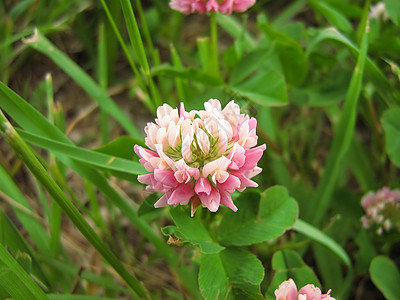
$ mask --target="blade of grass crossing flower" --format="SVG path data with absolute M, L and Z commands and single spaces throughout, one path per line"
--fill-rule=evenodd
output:
M 87 74 L 74 62 L 57 48 L 44 36 L 37 29 L 33 36 L 25 41 L 28 45 L 44 54 L 54 61 L 55 63 L 77 82 L 99 105 L 101 107 L 108 111 L 127 131 L 131 135 L 136 138 L 141 138 L 141 134 L 126 115 L 121 110 L 107 94 L 104 90 L 100 88 L 92 78 Z
M 48 299 L 46 295 L 43 291 L 26 272 L 12 256 L 4 247 L 3 245 L 0 245 L 0 286 L 8 292 L 13 298 L 18 299 L 36 299 L 40 300 L 44 299 Z
M 120 158 L 94 151 L 67 144 L 65 143 L 52 140 L 17 129 L 18 132 L 27 142 L 32 143 L 43 148 L 57 152 L 80 161 L 106 170 L 123 172 L 124 173 L 136 175 L 144 174 L 145 172 L 144 168 L 139 163 L 125 159 Z
M 150 68 L 145 51 L 142 38 L 139 30 L 133 10 L 131 5 L 130 0 L 120 0 L 121 5 L 125 19 L 126 24 L 128 32 L 132 46 L 136 53 L 138 59 L 143 71 L 145 77 L 147 78 L 150 91 L 155 107 L 163 105 L 158 91 L 155 85 L 151 75 Z
M 64 211 L 79 230 L 85 237 L 99 252 L 105 259 L 116 271 L 132 290 L 136 294 L 141 297 L 147 296 L 142 286 L 123 266 L 117 258 L 104 243 L 86 221 L 77 209 L 70 201 L 40 163 L 34 154 L 8 121 L 2 113 L 0 113 L 0 130 L 2 133 L 6 140 L 34 175 L 39 182 L 43 185 L 55 201 L 61 206 Z
M 305 235 L 306 236 L 312 239 L 325 246 L 340 258 L 346 266 L 350 267 L 351 263 L 349 256 L 347 254 L 339 244 L 327 235 L 315 227 L 298 218 L 293 227 L 294 230 Z
M 308 213 L 307 217 L 310 219 L 312 224 L 318 224 L 323 218 L 329 206 L 333 191 L 338 178 L 341 163 L 350 145 L 353 138 L 356 118 L 356 113 L 357 105 L 360 93 L 365 63 L 367 55 L 369 28 L 369 22 L 367 22 L 364 30 L 364 34 L 361 43 L 360 52 L 358 56 L 357 61 L 350 83 L 341 115 L 336 129 L 324 172 L 320 180 L 314 197 L 312 201 L 314 209 Z

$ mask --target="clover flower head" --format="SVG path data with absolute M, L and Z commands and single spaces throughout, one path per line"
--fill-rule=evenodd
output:
M 145 129 L 146 136 L 145 142 L 149 149 L 135 145 L 134 150 L 140 158 L 140 162 L 149 173 L 138 177 L 139 182 L 147 185 L 146 190 L 156 192 L 164 192 L 163 196 L 155 203 L 155 207 L 184 205 L 191 203 L 191 214 L 193 215 L 199 205 L 206 207 L 212 212 L 216 212 L 221 204 L 236 212 L 237 208 L 232 201 L 231 195 L 235 190 L 242 191 L 248 187 L 258 187 L 257 183 L 250 179 L 262 171 L 257 165 L 266 147 L 265 145 L 255 147 L 257 143 L 256 127 L 257 123 L 256 119 L 240 113 L 240 107 L 232 100 L 222 110 L 220 101 L 216 99 L 211 99 L 203 105 L 205 110 L 193 110 L 187 113 L 182 102 L 179 111 L 166 104 L 157 108 L 157 118 L 154 123 L 148 123 Z
M 326 294 L 322 294 L 321 290 L 313 285 L 309 284 L 303 287 L 297 292 L 297 287 L 295 283 L 292 279 L 288 279 L 290 280 L 285 281 L 280 284 L 279 288 L 275 290 L 276 300 L 323 300 L 321 299 L 328 300 L 336 300 L 332 297 L 330 295 L 331 289 Z
M 361 201 L 361 204 L 366 213 L 361 220 L 365 228 L 369 228 L 372 226 L 376 227 L 376 230 L 379 236 L 385 231 L 388 232 L 394 229 L 400 232 L 400 190 L 391 190 L 386 187 L 384 187 L 375 193 L 371 191 L 364 196 Z
M 169 4 L 172 9 L 179 11 L 185 14 L 189 14 L 194 13 L 204 14 L 210 12 L 218 12 L 225 15 L 229 15 L 233 12 L 244 12 L 255 3 L 255 0 L 172 0 Z

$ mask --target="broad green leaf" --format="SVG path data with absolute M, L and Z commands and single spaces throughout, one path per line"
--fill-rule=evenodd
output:
M 251 191 L 245 192 L 235 201 L 238 208 L 237 212 L 230 211 L 225 214 L 217 232 L 218 240 L 224 245 L 232 245 L 239 246 L 255 244 L 275 238 L 281 235 L 288 229 L 292 227 L 296 220 L 298 212 L 297 202 L 289 196 L 286 189 L 281 186 L 275 186 L 268 189 L 260 195 L 257 191 Z
M 384 256 L 377 256 L 372 260 L 369 271 L 371 279 L 377 288 L 382 292 L 386 299 L 390 300 L 394 300 L 399 299 L 400 291 L 400 273 L 396 266 L 394 262 L 388 258 Z
M 214 86 L 223 84 L 222 80 L 216 77 L 210 75 L 200 70 L 196 69 L 192 67 L 187 68 L 175 67 L 168 64 L 165 64 L 152 68 L 152 76 L 167 76 L 195 81 Z
M 274 299 L 274 292 L 279 286 L 282 282 L 292 278 L 296 284 L 298 289 L 302 287 L 307 284 L 313 284 L 320 287 L 320 284 L 318 279 L 311 268 L 305 264 L 299 254 L 292 250 L 283 250 L 277 252 L 273 255 L 272 262 L 272 267 L 275 272 L 274 276 L 271 283 L 268 288 L 267 295 L 266 293 L 267 299 Z
M 53 45 L 43 34 L 36 30 L 33 36 L 24 42 L 30 46 L 46 55 L 51 59 L 80 85 L 92 98 L 95 101 L 106 111 L 112 116 L 134 137 L 138 139 L 143 137 L 130 120 L 99 85 L 73 61 Z
M 385 5 L 387 13 L 388 13 L 391 20 L 397 25 L 399 25 L 400 17 L 400 2 L 397 0 L 384 0 Z
M 258 48 L 244 56 L 238 63 L 232 71 L 231 75 L 229 79 L 229 84 L 232 86 L 239 84 L 241 82 L 254 72 L 260 70 L 260 67 L 267 58 L 271 56 L 271 51 L 266 48 Z
M 198 245 L 203 253 L 218 253 L 224 249 L 224 247 L 215 242 L 210 235 L 202 223 L 196 218 L 190 216 L 189 212 L 179 207 L 170 209 L 170 214 L 173 220 L 177 227 L 177 229 L 182 236 L 184 242 L 189 242 L 195 245 Z
M 18 299 L 48 299 L 45 293 L 41 289 L 2 245 L 0 245 L 0 287 L 6 290 L 13 298 Z
M 135 144 L 137 144 L 141 146 L 145 146 L 142 140 L 137 140 L 128 136 L 120 136 L 112 141 L 98 148 L 92 150 L 94 151 L 125 159 L 130 160 L 133 158 L 135 154 L 133 148 Z
M 351 23 L 347 20 L 345 16 L 344 16 L 337 10 L 324 1 L 320 1 L 312 0 L 310 2 L 312 7 L 315 9 L 325 17 L 328 21 L 330 23 L 334 26 L 345 32 L 348 32 L 352 30 L 352 28 Z
M 213 300 L 226 299 L 229 291 L 229 280 L 225 272 L 225 270 L 219 254 L 202 254 L 198 280 L 201 293 L 204 299 L 209 300 Z
M 395 107 L 397 108 L 390 109 L 385 112 L 382 117 L 381 120 L 385 133 L 386 151 L 390 159 L 396 166 L 400 167 L 400 107 Z
M 56 141 L 26 132 L 27 131 L 18 130 L 18 132 L 24 140 L 51 151 L 57 152 L 82 162 L 105 170 L 116 171 L 134 175 L 143 174 L 146 172 L 143 166 L 136 162 L 121 158 L 82 148 L 65 143 Z
M 346 94 L 347 89 L 346 88 L 351 76 L 351 74 L 342 70 L 336 70 L 338 71 L 331 70 L 328 74 L 324 75 L 322 80 L 320 76 L 316 81 L 300 87 L 292 87 L 290 90 L 290 99 L 294 104 L 314 107 L 323 107 L 338 103 L 344 99 Z
M 279 106 L 286 105 L 288 101 L 285 82 L 283 76 L 273 69 L 270 69 L 264 72 L 259 72 L 255 75 L 242 82 L 235 85 L 230 86 L 232 90 L 242 96 L 248 97 L 252 101 L 258 104 L 266 106 Z
M 309 224 L 302 220 L 298 219 L 294 225 L 293 229 L 298 232 L 303 234 L 308 237 L 325 246 L 340 258 L 347 266 L 351 265 L 350 259 L 346 252 L 343 249 L 337 242 L 327 235 L 315 227 Z
M 203 254 L 201 260 L 199 275 L 199 284 L 202 294 L 205 299 L 226 299 L 230 294 L 233 299 L 263 299 L 260 290 L 260 284 L 264 276 L 264 269 L 261 263 L 254 254 L 239 248 L 227 248 L 217 254 Z
M 259 24 L 260 31 L 263 31 L 265 35 L 269 37 L 280 60 L 280 62 L 283 68 L 286 80 L 290 84 L 297 85 L 301 83 L 304 79 L 307 74 L 308 70 L 308 64 L 307 59 L 302 48 L 298 42 L 284 33 L 274 30 L 271 26 L 266 23 Z

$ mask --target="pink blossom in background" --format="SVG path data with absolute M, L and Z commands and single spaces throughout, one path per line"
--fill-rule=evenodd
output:
M 391 190 L 387 187 L 383 187 L 383 188 L 377 191 L 376 193 L 372 192 L 367 193 L 361 200 L 361 204 L 366 213 L 361 220 L 365 228 L 369 228 L 374 225 L 378 234 L 381 235 L 385 231 L 389 231 L 393 229 L 400 231 L 400 190 Z
M 145 129 L 145 142 L 149 149 L 135 145 L 134 150 L 140 158 L 140 162 L 150 174 L 138 176 L 139 182 L 147 185 L 146 190 L 154 192 L 164 192 L 163 196 L 155 203 L 155 207 L 184 205 L 191 203 L 191 214 L 193 215 L 199 205 L 206 207 L 212 212 L 216 212 L 221 204 L 236 212 L 237 208 L 232 201 L 231 195 L 235 190 L 242 191 L 249 187 L 258 187 L 257 183 L 250 179 L 262 171 L 257 164 L 266 148 L 265 144 L 255 148 L 258 139 L 256 132 L 257 120 L 239 112 L 241 108 L 232 100 L 222 109 L 220 101 L 216 99 L 211 99 L 204 104 L 205 110 L 193 110 L 187 113 L 182 102 L 179 112 L 166 104 L 157 108 L 157 118 L 154 123 L 148 123 Z
M 328 300 L 334 300 L 336 299 L 330 296 L 330 289 L 327 294 L 322 294 L 321 290 L 313 285 L 309 284 L 303 287 L 297 292 L 297 287 L 295 283 L 292 279 L 290 279 L 280 284 L 279 288 L 275 290 L 276 300 L 323 300 L 321 299 Z
M 223 1 L 213 0 L 172 0 L 169 4 L 172 9 L 179 11 L 185 14 L 189 14 L 194 13 L 204 14 L 208 12 L 218 12 L 222 14 L 227 15 L 232 14 L 232 12 L 245 12 L 249 7 L 254 6 L 255 0 L 227 0 Z

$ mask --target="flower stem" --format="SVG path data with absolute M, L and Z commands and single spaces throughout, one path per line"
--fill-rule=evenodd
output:
M 218 31 L 216 17 L 216 13 L 211 13 L 210 18 L 210 31 L 211 37 L 212 51 L 213 71 L 215 75 L 215 77 L 220 77 L 219 70 L 218 49 Z

